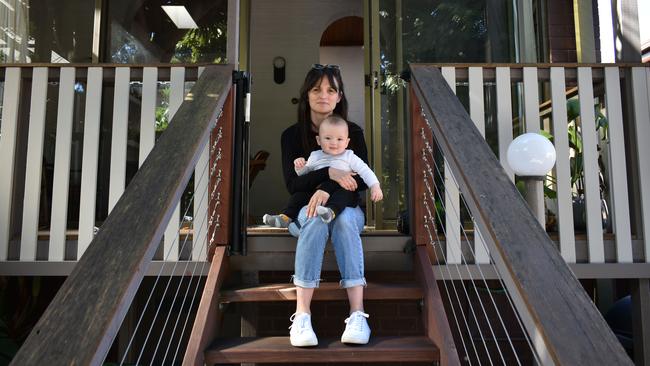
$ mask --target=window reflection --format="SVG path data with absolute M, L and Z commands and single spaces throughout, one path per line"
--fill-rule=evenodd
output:
M 109 2 L 107 6 L 108 38 L 106 44 L 105 61 L 113 63 L 192 63 L 206 62 L 225 63 L 226 42 L 227 0 L 173 2 L 180 15 L 163 9 L 168 3 L 162 0 L 150 0 L 134 3 L 130 0 L 115 0 Z M 184 22 L 182 17 L 189 17 Z
M 516 61 L 515 32 L 515 22 L 512 2 L 488 0 L 435 0 L 405 1 L 379 0 L 379 8 L 381 95 L 381 148 L 380 157 L 385 197 L 382 207 L 383 227 L 391 227 L 399 212 L 407 209 L 405 186 L 405 156 L 406 125 L 408 109 L 407 99 L 404 94 L 406 83 L 401 77 L 409 63 L 483 63 Z M 485 100 L 486 136 L 491 146 L 496 146 L 496 121 L 495 88 L 489 85 L 485 90 Z M 458 85 L 456 92 L 462 103 L 468 108 L 469 100 L 467 85 Z
M 512 19 L 512 4 L 502 1 L 456 0 L 452 1 L 428 0 L 429 1 L 404 2 L 403 10 L 404 14 L 403 30 L 404 50 L 404 60 L 410 62 L 515 62 L 514 49 L 514 31 Z
M 94 2 L 85 0 L 1 0 L 0 5 L 0 63 L 21 63 L 42 62 L 46 63 L 91 62 L 92 54 L 92 43 Z

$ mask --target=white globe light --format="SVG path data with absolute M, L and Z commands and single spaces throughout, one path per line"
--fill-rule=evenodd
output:
M 545 137 L 536 133 L 525 133 L 514 139 L 510 144 L 507 151 L 507 159 L 508 163 L 516 175 L 521 176 L 543 177 L 551 170 L 555 163 L 556 159 L 556 153 L 553 144 Z

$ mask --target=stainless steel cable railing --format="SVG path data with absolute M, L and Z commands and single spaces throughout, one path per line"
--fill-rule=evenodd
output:
M 184 265 L 181 279 L 174 285 L 175 291 L 161 330 L 157 330 L 158 338 L 153 353 L 147 356 L 152 364 L 155 359 L 162 341 L 166 339 L 167 346 L 161 362 L 165 364 L 169 348 L 173 343 L 179 320 L 190 290 L 192 282 L 196 279 L 195 290 L 181 334 L 176 340 L 177 347 L 171 363 L 175 362 L 181 342 L 189 317 L 189 309 L 191 309 L 199 287 L 198 283 L 206 262 L 201 261 L 201 270 L 197 273 L 198 261 L 194 261 L 194 266 L 191 275 L 187 275 L 190 261 L 186 261 L 182 264 L 178 261 L 171 263 L 168 260 L 175 246 L 171 245 L 167 252 L 140 314 L 136 326 L 132 331 L 127 345 L 120 360 L 120 365 L 124 364 L 134 341 L 137 337 L 138 331 L 166 266 L 172 266 L 171 273 L 176 273 L 177 266 Z M 222 149 L 219 145 L 223 136 L 223 121 L 219 123 L 224 111 L 220 111 L 215 128 L 216 138 L 209 146 L 209 156 L 214 156 L 212 163 L 206 161 L 203 168 L 197 167 L 196 171 L 201 171 L 198 181 L 215 181 L 211 190 L 200 193 L 199 200 L 195 201 L 196 192 L 192 192 L 188 206 L 182 215 L 183 219 L 179 225 L 177 238 L 184 236 L 183 242 L 179 250 L 181 254 L 188 244 L 190 233 L 181 234 L 181 230 L 187 222 L 188 213 L 193 203 L 200 206 L 205 203 L 206 198 L 215 205 L 208 215 L 203 217 L 200 223 L 192 226 L 192 245 L 196 244 L 194 239 L 201 237 L 204 229 L 220 225 L 220 217 L 217 211 L 221 202 L 219 188 L 222 181 L 222 169 L 218 166 L 223 157 Z M 145 349 L 155 327 L 155 323 L 160 313 L 163 302 L 161 301 L 155 309 L 153 317 L 150 321 L 144 341 L 141 346 L 135 364 L 139 364 L 145 354 Z M 166 338 L 165 330 L 177 302 L 181 302 L 179 313 L 173 326 L 171 334 Z M 200 242 L 200 252 L 207 251 L 206 244 L 213 242 L 215 230 L 209 240 Z M 169 276 L 163 291 L 162 298 L 164 299 L 170 287 L 173 276 Z M 185 279 L 188 283 L 185 292 L 181 297 L 179 293 Z M 204 174 L 209 171 L 208 175 Z M 208 225 L 204 225 L 207 221 Z
M 460 207 L 445 204 L 444 200 L 440 200 L 441 210 L 435 203 L 437 197 L 445 197 L 446 193 L 443 186 L 434 182 L 444 182 L 444 169 L 436 161 L 433 149 L 426 136 L 432 136 L 431 132 L 425 134 L 423 127 L 420 134 L 423 140 L 424 146 L 421 157 L 425 168 L 423 185 L 427 188 L 424 203 L 427 213 L 427 221 L 438 221 L 438 225 L 434 225 L 433 234 L 430 226 L 425 224 L 431 245 L 442 247 L 442 241 L 434 227 L 440 227 L 445 238 L 458 234 L 456 242 L 461 243 L 460 233 L 451 234 L 445 227 L 445 223 L 442 222 L 443 212 L 450 212 L 460 221 Z M 476 282 L 482 283 L 488 289 L 489 287 L 485 276 L 479 266 L 479 277 L 475 278 L 465 264 L 471 263 L 471 258 L 467 258 L 461 249 L 462 264 L 450 264 L 446 266 L 446 271 L 451 271 L 449 267 L 454 267 L 459 277 L 463 277 L 461 273 L 461 268 L 470 281 L 460 281 L 467 298 L 469 298 L 465 283 L 468 282 L 476 295 L 480 309 L 479 315 L 484 317 L 483 321 L 487 324 L 490 334 L 495 343 L 499 358 L 493 361 L 488 349 L 486 337 L 481 330 L 479 319 L 476 314 L 477 312 L 470 301 L 470 309 L 480 334 L 480 339 L 485 349 L 488 360 L 491 365 L 500 360 L 502 364 L 512 364 L 507 361 L 504 355 L 506 350 L 502 350 L 498 343 L 494 328 L 499 327 L 505 333 L 508 344 L 517 365 L 522 365 L 518 352 L 512 342 L 511 335 L 491 292 L 488 292 L 490 302 L 486 305 L 481 301 Z M 489 305 L 496 314 L 499 322 L 493 326 L 490 321 L 486 309 Z M 438 257 L 437 251 L 434 251 L 438 263 L 448 263 L 444 250 L 440 250 L 442 261 Z M 461 233 L 466 243 L 470 242 L 466 228 L 461 225 Z M 528 338 L 526 338 L 530 350 L 539 363 L 539 361 Z M 483 364 L 475 349 L 475 354 L 478 364 Z M 430 128 L 426 115 L 422 112 L 422 116 Z M 435 213 L 430 210 L 429 201 L 433 204 Z M 474 249 L 468 245 L 470 252 L 474 256 Z M 519 323 L 520 330 L 525 333 L 523 325 Z M 471 363 L 469 356 L 465 350 L 467 360 Z M 512 305 L 510 311 L 516 311 Z M 474 235 L 481 235 L 476 230 Z M 465 201 L 461 195 L 461 203 Z M 431 186 L 435 187 L 433 192 Z M 460 340 L 464 343 L 462 336 Z M 439 151 L 436 151 L 440 157 Z M 491 261 L 492 266 L 496 269 Z
M 535 362 L 539 364 L 630 364 L 630 360 L 542 228 L 531 213 L 525 202 L 437 68 L 432 66 L 412 65 L 411 125 L 411 173 L 414 208 L 414 236 L 417 245 L 433 246 L 431 260 L 445 269 L 437 272 L 441 275 L 452 315 L 450 321 L 456 327 L 455 332 L 472 334 L 471 326 L 475 323 L 478 339 L 460 339 L 466 362 L 473 364 L 525 364 Z M 481 267 L 487 264 L 493 267 L 505 292 L 508 306 L 514 314 L 514 325 L 504 321 L 505 309 L 497 305 Z M 457 232 L 450 232 L 443 221 L 442 211 L 459 221 L 463 206 L 469 214 L 469 222 L 473 228 L 474 249 L 467 229 L 461 226 Z M 441 187 L 446 180 L 445 185 L 456 185 L 463 199 L 457 204 L 444 204 L 446 191 L 452 187 Z M 517 347 L 512 333 L 518 326 L 525 337 L 525 346 Z M 489 254 L 489 263 L 478 265 L 477 251 Z M 465 314 L 459 306 L 455 306 L 450 289 L 457 302 L 466 301 L 469 307 Z M 445 236 L 445 246 L 454 241 L 459 248 L 444 248 L 438 230 Z M 487 299 L 481 300 L 478 284 L 487 288 Z M 459 253 L 451 262 L 445 253 Z M 452 266 L 461 284 L 455 285 Z M 473 274 L 469 267 L 476 267 L 479 273 Z M 487 322 L 495 311 L 494 322 Z M 505 336 L 503 347 L 498 341 Z
M 230 111 L 223 126 L 232 125 L 231 103 L 232 65 L 207 67 L 176 113 L 165 133 L 161 136 L 94 239 L 14 359 L 12 364 L 99 364 L 104 360 L 144 276 L 165 231 L 165 224 L 169 221 L 206 146 L 211 144 L 210 134 L 222 109 Z M 227 245 L 229 203 L 226 197 L 221 204 L 210 203 L 212 226 L 208 225 L 212 245 Z M 231 188 L 229 170 L 231 165 L 230 152 L 226 148 L 223 160 L 229 168 L 223 170 L 219 190 L 226 192 Z M 232 135 L 225 126 L 223 134 L 229 140 Z M 216 181 L 219 171 L 213 169 L 210 174 Z

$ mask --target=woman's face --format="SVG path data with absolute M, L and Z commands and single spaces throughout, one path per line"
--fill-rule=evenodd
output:
M 311 111 L 320 114 L 327 115 L 331 114 L 334 110 L 341 97 L 337 90 L 331 85 L 327 77 L 324 77 L 310 89 L 308 93 L 309 104 Z

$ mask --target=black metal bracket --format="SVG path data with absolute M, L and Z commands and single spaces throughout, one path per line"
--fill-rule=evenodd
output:
M 246 255 L 247 250 L 248 200 L 248 180 L 250 147 L 249 144 L 249 124 L 246 120 L 245 116 L 246 112 L 246 98 L 250 91 L 250 72 L 234 70 L 232 76 L 232 81 L 235 87 L 234 126 L 233 177 L 232 193 L 231 224 L 231 233 L 229 250 L 229 254 L 242 255 Z

